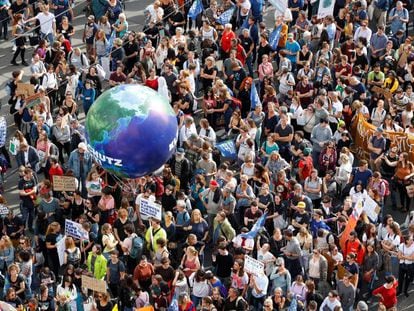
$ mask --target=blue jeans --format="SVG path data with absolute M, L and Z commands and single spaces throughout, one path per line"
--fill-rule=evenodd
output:
M 251 77 L 253 77 L 253 56 L 252 54 L 250 55 L 246 58 L 246 61 L 245 61 L 248 68 L 250 78 Z
M 35 210 L 34 206 L 25 206 L 22 201 L 20 204 L 20 211 L 22 216 L 22 220 L 26 228 L 26 221 L 27 223 L 27 227 L 29 230 L 33 230 L 33 222 L 35 215 Z
M 202 299 L 201 297 L 196 297 L 198 296 L 191 295 L 191 300 L 193 303 L 195 308 L 197 308 L 197 306 L 201 303 Z
M 54 35 L 51 33 L 48 34 L 40 33 L 41 39 L 45 39 L 50 43 L 48 44 L 52 45 L 54 41 Z

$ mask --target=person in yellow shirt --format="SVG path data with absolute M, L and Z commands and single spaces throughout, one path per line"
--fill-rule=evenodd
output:
M 161 221 L 157 219 L 153 218 L 151 218 L 150 222 L 151 226 L 147 229 L 145 236 L 145 238 L 148 249 L 151 253 L 155 253 L 159 247 L 156 242 L 159 238 L 163 238 L 167 241 L 167 236 L 166 232 L 161 226 Z

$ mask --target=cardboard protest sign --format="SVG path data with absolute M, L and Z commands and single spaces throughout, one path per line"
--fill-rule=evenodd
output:
M 107 285 L 105 281 L 103 280 L 99 280 L 92 277 L 86 276 L 87 275 L 82 275 L 82 287 L 89 289 L 96 292 L 106 293 L 107 291 Z
M 76 189 L 76 178 L 71 176 L 58 176 L 54 175 L 53 178 L 53 190 L 56 191 L 75 191 Z
M 35 86 L 29 83 L 17 83 L 16 94 L 18 96 L 22 96 L 28 97 L 34 94 L 35 94 L 34 87 Z

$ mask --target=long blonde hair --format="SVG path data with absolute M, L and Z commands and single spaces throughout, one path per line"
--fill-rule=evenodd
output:
M 47 235 L 51 233 L 55 233 L 55 230 L 61 225 L 57 222 L 52 222 L 52 223 L 48 225 L 47 230 L 45 235 L 47 236 Z

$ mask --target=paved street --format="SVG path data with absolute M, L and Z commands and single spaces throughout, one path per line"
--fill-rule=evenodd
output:
M 9 114 L 9 107 L 7 103 L 8 98 L 5 89 L 5 85 L 10 78 L 12 71 L 23 67 L 15 67 L 10 65 L 10 61 L 12 56 L 11 42 L 0 41 L 0 89 L 1 109 L 0 113 L 7 116 L 9 127 L 8 137 L 14 134 L 15 128 L 13 124 L 12 118 Z M 130 30 L 141 31 L 144 19 L 143 14 L 145 7 L 152 1 L 148 0 L 127 0 L 126 5 L 126 13 Z M 18 211 L 19 198 L 18 197 L 17 183 L 16 164 L 13 162 L 13 169 L 9 170 L 7 174 L 7 180 L 5 186 L 5 195 L 10 207 Z M 77 16 L 73 24 L 76 30 L 73 40 L 73 46 L 83 46 L 81 41 L 85 19 L 82 9 L 85 1 L 78 0 L 75 12 Z M 399 311 L 414 309 L 414 290 L 409 298 L 400 297 Z M 274 10 L 269 8 L 266 12 L 265 17 L 268 27 L 272 27 Z M 388 206 L 385 212 L 391 212 L 396 220 L 401 224 L 404 220 L 403 214 L 397 211 L 392 211 Z M 33 50 L 31 47 L 26 53 L 27 61 L 30 62 L 29 56 Z M 27 81 L 29 76 L 29 71 L 27 66 L 25 69 L 25 81 Z M 376 303 L 372 303 L 370 310 L 375 310 L 377 305 Z

